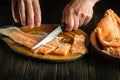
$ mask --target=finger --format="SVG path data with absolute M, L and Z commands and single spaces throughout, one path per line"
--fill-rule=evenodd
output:
M 12 4 L 11 2 L 12 8 L 12 15 L 15 22 L 18 23 L 19 21 L 19 15 L 18 8 L 17 4 L 18 4 L 16 0 L 12 0 Z
M 79 17 L 78 16 L 74 16 L 74 25 L 73 30 L 77 30 L 79 26 Z
M 67 32 L 68 31 L 72 31 L 73 29 L 74 24 L 74 20 L 71 12 L 65 12 L 64 19 L 65 17 L 65 22 L 67 26 L 66 27 Z
M 83 25 L 85 26 L 89 23 L 92 18 L 93 17 L 86 17 L 84 22 Z
M 41 12 L 40 7 L 39 0 L 33 0 L 33 4 L 34 16 L 34 21 L 35 19 L 34 23 L 36 26 L 40 26 L 41 24 Z
M 27 19 L 29 28 L 33 28 L 34 26 L 34 13 L 32 3 L 32 1 L 27 0 L 25 4 L 26 4 L 27 12 Z
M 84 14 L 81 14 L 79 18 L 79 26 L 82 26 L 84 23 L 85 18 Z
M 68 19 L 65 18 L 65 22 L 67 26 L 66 27 L 67 32 L 68 31 L 72 31 L 73 29 L 74 24 L 74 20 L 73 17 L 69 16 L 71 17 L 66 18 Z
M 26 24 L 26 19 L 25 8 L 25 4 L 23 0 L 19 0 L 19 4 L 18 2 L 19 8 L 20 20 L 22 25 L 25 26 Z

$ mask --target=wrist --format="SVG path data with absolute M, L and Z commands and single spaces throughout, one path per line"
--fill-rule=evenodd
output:
M 71 3 L 75 2 L 78 3 L 84 3 L 91 4 L 92 7 L 98 2 L 101 0 L 71 0 Z

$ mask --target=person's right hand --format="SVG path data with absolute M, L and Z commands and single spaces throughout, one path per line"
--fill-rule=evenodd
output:
M 22 25 L 24 26 L 28 26 L 29 28 L 33 28 L 35 26 L 40 26 L 41 24 L 41 11 L 40 7 L 39 0 L 12 0 L 12 12 L 13 18 L 16 23 L 21 22 Z
M 77 30 L 78 28 L 78 27 L 87 25 L 90 21 L 92 19 L 93 13 L 93 8 L 96 2 L 100 1 L 98 0 L 71 0 L 65 7 L 63 11 L 62 22 L 65 22 L 67 26 L 66 28 L 66 32 L 67 31 Z

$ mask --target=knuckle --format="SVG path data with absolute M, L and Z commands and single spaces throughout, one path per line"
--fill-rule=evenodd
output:
M 72 8 L 68 8 L 66 11 L 66 13 L 70 14 L 74 11 L 73 10 Z

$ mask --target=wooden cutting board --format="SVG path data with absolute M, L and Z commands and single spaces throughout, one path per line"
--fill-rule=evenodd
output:
M 9 38 L 4 36 L 5 37 L 0 38 L 3 40 L 9 45 L 9 47 L 17 53 L 27 56 L 34 58 L 36 58 L 42 60 L 57 62 L 66 62 L 75 60 L 83 57 L 85 54 L 69 54 L 65 56 L 59 55 L 53 55 L 49 54 L 45 55 L 39 54 L 34 54 L 32 50 L 24 46 L 14 42 L 13 40 Z M 39 27 L 36 27 L 32 29 L 30 29 L 27 27 L 21 27 L 20 29 L 25 32 L 28 33 L 33 34 L 37 34 L 37 36 L 40 32 L 44 32 L 49 34 L 49 33 L 55 29 L 58 25 L 56 24 L 43 24 Z M 81 34 L 85 35 L 86 39 L 86 44 L 87 46 L 89 42 L 87 34 L 83 31 L 79 29 L 77 31 L 65 32 L 61 34 L 58 35 L 60 36 L 69 38 L 73 39 L 71 38 L 74 38 L 74 34 Z

